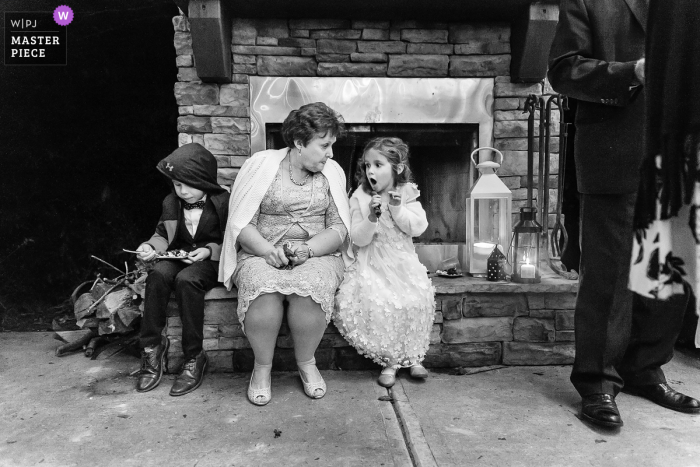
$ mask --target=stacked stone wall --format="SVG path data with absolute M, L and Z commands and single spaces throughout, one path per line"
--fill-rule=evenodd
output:
M 493 365 L 540 365 L 572 363 L 574 354 L 573 331 L 573 319 L 577 284 L 557 279 L 549 279 L 540 284 L 523 287 L 507 283 L 490 283 L 482 279 L 463 278 L 457 285 L 439 278 L 433 280 L 437 293 L 433 328 L 430 337 L 430 346 L 424 363 L 426 367 L 469 367 Z M 248 371 L 252 370 L 253 354 L 236 314 L 236 291 L 229 292 L 222 288 L 216 288 L 207 294 L 205 310 L 204 347 L 208 353 L 213 371 Z M 332 322 L 327 328 L 316 353 L 316 358 L 321 368 L 347 370 L 367 369 L 376 366 L 369 360 L 359 355 L 342 337 Z M 182 364 L 181 323 L 174 299 L 168 309 L 167 334 L 171 341 L 169 358 L 171 371 Z M 292 338 L 287 325 L 283 323 L 277 342 L 274 365 L 279 369 L 295 370 Z
M 506 23 L 470 23 L 317 19 L 234 19 L 232 26 L 232 83 L 222 85 L 203 83 L 197 77 L 187 17 L 173 17 L 178 71 L 175 95 L 180 115 L 178 119 L 179 145 L 197 141 L 216 155 L 219 162 L 219 183 L 230 186 L 246 157 L 250 156 L 250 76 L 411 77 L 449 78 L 466 77 L 494 77 L 494 144 L 505 156 L 499 174 L 513 193 L 513 212 L 526 205 L 527 189 L 527 114 L 523 112 L 525 100 L 529 94 L 547 97 L 553 92 L 547 82 L 523 84 L 510 81 L 510 25 Z M 551 141 L 549 196 L 551 213 L 556 205 L 559 142 L 556 138 Z M 559 111 L 552 111 L 551 133 L 558 136 Z M 539 135 L 538 114 L 536 114 L 535 137 Z M 535 159 L 535 174 L 540 164 Z M 539 141 L 534 148 L 539 151 Z
M 553 93 L 547 82 L 524 84 L 512 83 L 510 77 L 510 26 L 506 23 L 469 23 L 316 19 L 234 19 L 232 26 L 232 84 L 202 83 L 197 76 L 188 21 L 183 15 L 172 18 L 175 30 L 174 41 L 178 71 L 174 91 L 179 113 L 178 121 L 179 145 L 198 142 L 215 154 L 219 165 L 218 178 L 221 185 L 231 185 L 244 161 L 250 156 L 250 76 L 417 77 L 442 78 L 493 77 L 494 144 L 505 156 L 499 175 L 513 193 L 513 213 L 526 204 L 527 184 L 527 114 L 522 111 L 528 94 L 547 97 Z M 573 362 L 573 313 L 576 284 L 562 283 L 520 288 L 509 285 L 485 286 L 465 279 L 461 282 L 437 281 L 436 311 L 426 366 L 443 367 L 497 365 L 563 364 Z M 253 360 L 250 346 L 236 317 L 236 294 L 216 289 L 207 295 L 205 314 L 205 346 L 215 371 L 251 370 Z M 334 326 L 330 324 L 316 354 L 319 367 L 350 370 L 371 367 L 371 363 L 347 344 Z M 168 312 L 168 333 L 172 342 L 170 353 L 171 369 L 176 368 L 183 359 L 180 339 L 181 325 L 174 302 Z M 277 344 L 275 368 L 295 369 L 292 343 L 288 328 L 284 323 Z M 556 139 L 551 142 L 550 181 L 550 212 L 556 205 L 559 143 Z M 552 112 L 552 135 L 558 135 L 559 111 Z M 550 213 L 549 226 L 554 224 Z M 535 174 L 539 164 L 535 159 Z

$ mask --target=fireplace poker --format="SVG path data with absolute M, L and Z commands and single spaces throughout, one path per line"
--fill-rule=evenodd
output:
M 563 250 L 565 250 L 568 243 L 568 235 L 564 225 L 561 221 L 562 214 L 563 194 L 563 189 L 565 178 L 566 156 L 568 133 L 568 124 L 564 120 L 565 111 L 569 110 L 568 105 L 568 97 L 557 94 L 550 97 L 547 103 L 546 112 L 547 134 L 546 146 L 547 160 L 547 169 L 549 169 L 549 146 L 551 127 L 551 116 L 552 104 L 558 108 L 560 114 L 559 131 L 559 161 L 556 212 L 555 222 L 549 237 L 550 254 L 549 263 L 552 270 L 559 275 L 570 280 L 574 280 L 578 279 L 578 274 L 574 271 L 568 271 L 566 267 L 561 261 L 561 255 Z M 549 170 L 547 170 L 547 185 L 548 181 Z

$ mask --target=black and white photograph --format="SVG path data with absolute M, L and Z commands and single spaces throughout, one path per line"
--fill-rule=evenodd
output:
M 700 466 L 700 121 L 700 2 L 693 0 L 3 0 L 0 95 L 0 467 L 156 466 L 243 467 L 269 466 L 428 467 Z

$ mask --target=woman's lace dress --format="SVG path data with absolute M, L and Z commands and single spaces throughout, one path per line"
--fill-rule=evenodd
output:
M 331 196 L 327 179 L 320 173 L 313 174 L 303 186 L 282 186 L 281 167 L 263 199 L 258 212 L 250 221 L 265 239 L 276 246 L 282 245 L 285 241 L 304 242 L 327 228 L 335 229 L 341 238 L 345 239 L 347 232 Z M 326 314 L 326 321 L 329 322 L 334 305 L 335 292 L 343 277 L 344 262 L 339 251 L 333 254 L 310 258 L 305 263 L 288 270 L 275 268 L 267 264 L 263 258 L 239 250 L 237 264 L 233 279 L 238 289 L 238 317 L 242 325 L 250 302 L 262 294 L 277 292 L 287 295 L 294 294 L 311 298 L 318 303 Z
M 414 248 L 411 236 L 398 227 L 390 210 L 384 207 L 370 243 L 361 247 L 354 246 L 356 261 L 347 269 L 344 280 L 336 296 L 336 311 L 334 315 L 334 322 L 345 339 L 362 354 L 383 366 L 399 365 L 405 366 L 422 361 L 427 351 L 434 317 L 434 290 L 425 267 L 419 261 Z M 407 185 L 403 191 L 404 198 L 409 206 L 413 203 L 420 205 L 415 199 L 418 194 L 413 185 Z M 362 194 L 356 193 L 351 201 L 352 224 L 365 215 L 360 213 L 356 196 Z M 368 196 L 359 203 L 369 202 Z M 418 236 L 423 231 L 410 233 Z M 424 220 L 425 213 L 419 208 Z

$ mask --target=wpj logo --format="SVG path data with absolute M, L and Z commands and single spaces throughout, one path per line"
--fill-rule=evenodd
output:
M 5 65 L 67 65 L 67 30 L 65 26 L 73 20 L 73 12 L 69 7 L 61 6 L 53 12 L 5 12 L 4 18 L 5 34 Z

